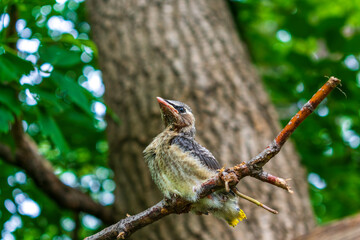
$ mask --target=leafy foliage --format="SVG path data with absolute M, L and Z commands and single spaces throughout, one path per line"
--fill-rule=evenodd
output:
M 313 206 L 319 223 L 346 216 L 359 211 L 360 199 L 356 196 L 360 195 L 359 162 L 360 148 L 359 107 L 360 97 L 359 93 L 360 81 L 359 61 L 360 51 L 359 44 L 360 36 L 359 25 L 360 1 L 318 1 L 308 0 L 304 1 L 284 0 L 267 1 L 260 0 L 256 1 L 232 1 L 231 6 L 235 14 L 235 18 L 243 38 L 250 49 L 251 55 L 261 75 L 273 101 L 277 106 L 282 123 L 286 124 L 289 119 L 326 80 L 325 76 L 335 76 L 341 79 L 343 84 L 340 91 L 334 91 L 325 103 L 321 104 L 316 112 L 317 116 L 310 117 L 294 134 L 292 138 L 309 173 L 308 177 Z
M 33 68 L 33 67 L 31 63 L 32 62 L 26 61 L 16 55 L 11 53 L 11 51 L 7 52 L 3 47 L 2 50 L 2 54 L 0 54 L 0 78 L 1 82 L 6 83 L 13 81 L 17 82 L 20 79 L 23 74 L 28 74 Z
M 24 129 L 38 144 L 40 152 L 54 165 L 56 173 L 65 184 L 79 188 L 89 193 L 103 205 L 112 204 L 115 185 L 111 179 L 112 173 L 105 165 L 107 149 L 104 133 L 106 124 L 104 120 L 105 106 L 102 102 L 103 84 L 94 58 L 97 53 L 96 45 L 89 39 L 90 26 L 85 20 L 84 3 L 78 0 L 60 1 L 51 0 L 39 1 L 27 1 L 21 0 L 0 2 L 0 143 L 15 147 L 10 133 L 11 125 L 17 117 L 22 119 Z M 0 161 L 0 181 L 8 185 L 1 188 L 0 221 L 2 239 L 22 238 L 37 239 L 50 239 L 54 238 L 69 239 L 73 237 L 72 232 L 79 228 L 79 236 L 84 237 L 100 226 L 101 222 L 91 216 L 64 211 L 38 189 L 22 170 Z

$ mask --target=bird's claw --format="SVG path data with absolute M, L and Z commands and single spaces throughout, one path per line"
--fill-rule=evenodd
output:
M 126 233 L 123 231 L 119 233 L 116 238 L 119 239 L 125 239 L 125 237 Z
M 218 171 L 218 175 L 219 179 L 220 179 L 224 182 L 225 188 L 227 192 L 230 192 L 230 185 L 228 184 L 235 185 L 238 181 L 238 179 L 234 171 L 232 171 L 223 167 L 223 168 L 220 169 L 216 171 Z

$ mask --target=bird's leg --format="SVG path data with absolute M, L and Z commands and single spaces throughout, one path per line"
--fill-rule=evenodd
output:
M 225 190 L 228 192 L 230 192 L 230 188 L 229 183 L 233 186 L 234 184 L 235 186 L 238 181 L 236 174 L 232 171 L 226 171 L 224 167 L 218 170 L 220 179 L 222 179 L 224 183 L 225 187 Z
M 274 214 L 278 214 L 278 211 L 275 210 L 263 204 L 257 200 L 246 195 L 239 192 L 236 188 L 232 188 L 232 190 L 235 194 L 241 198 L 243 198 L 257 205 Z
M 230 192 L 229 183 L 229 181 L 225 181 L 225 188 L 226 192 Z
M 121 232 L 117 235 L 116 239 L 125 239 L 125 234 L 126 236 L 125 232 L 121 231 L 123 232 Z

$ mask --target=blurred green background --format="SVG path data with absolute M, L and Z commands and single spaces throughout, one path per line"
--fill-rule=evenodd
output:
M 336 89 L 292 136 L 308 174 L 312 205 L 319 224 L 360 212 L 360 149 L 359 125 L 360 79 L 359 63 L 360 49 L 360 1 L 288 0 L 258 1 L 230 1 L 229 5 L 241 37 L 247 45 L 252 59 L 279 114 L 282 124 L 286 123 L 326 80 L 326 76 L 333 75 L 343 80 L 342 92 Z M 59 178 L 67 185 L 80 188 L 104 205 L 111 205 L 114 200 L 115 183 L 112 179 L 112 172 L 106 165 L 108 147 L 104 132 L 106 128 L 105 113 L 112 114 L 103 103 L 104 87 L 97 62 L 97 49 L 91 38 L 91 27 L 87 21 L 85 3 L 81 0 L 31 0 L 2 0 L 0 7 L 0 142 L 14 146 L 9 133 L 9 123 L 13 122 L 16 116 L 22 116 L 24 130 L 35 139 L 42 154 L 51 161 Z M 61 209 L 39 190 L 22 170 L 0 161 L 0 195 L 0 220 L 1 238 L 6 239 L 70 239 L 77 234 L 84 237 L 100 229 L 102 223 L 91 215 L 75 213 Z

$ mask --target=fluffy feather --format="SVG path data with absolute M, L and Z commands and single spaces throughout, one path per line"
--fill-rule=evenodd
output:
M 206 214 L 210 212 L 215 216 L 226 220 L 230 226 L 235 226 L 246 217 L 243 211 L 239 208 L 235 194 L 221 190 L 213 193 L 205 198 L 199 199 L 197 191 L 201 184 L 211 177 L 218 173 L 215 171 L 220 168 L 220 165 L 212 154 L 205 148 L 195 141 L 194 137 L 195 133 L 195 120 L 188 106 L 180 102 L 158 98 L 162 112 L 162 118 L 166 126 L 165 130 L 156 137 L 144 151 L 144 157 L 149 167 L 150 172 L 153 179 L 166 198 L 170 198 L 175 195 L 179 196 L 193 202 L 192 209 L 193 212 Z

